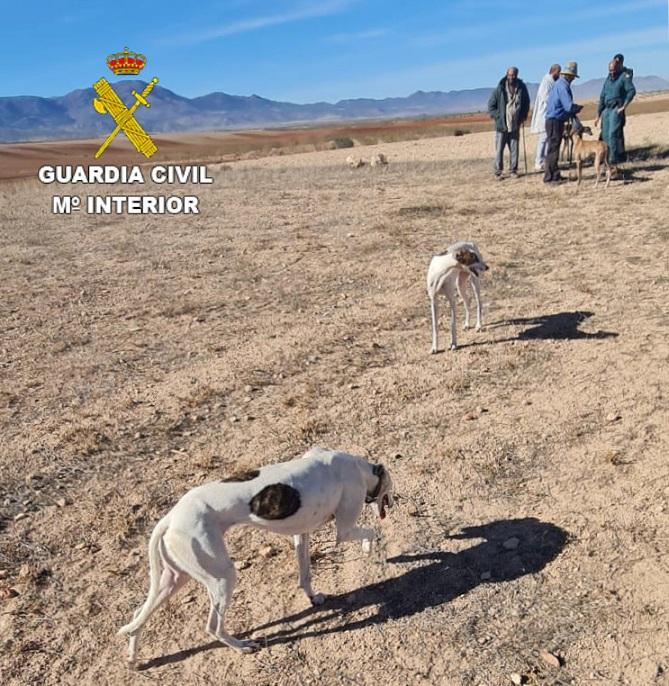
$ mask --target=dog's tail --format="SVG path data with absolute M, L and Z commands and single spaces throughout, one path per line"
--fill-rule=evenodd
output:
M 119 629 L 118 634 L 132 634 L 143 625 L 150 613 L 158 594 L 162 570 L 160 562 L 160 547 L 163 536 L 167 530 L 169 525 L 169 515 L 165 515 L 158 523 L 154 529 L 149 542 L 148 552 L 150 571 L 150 587 L 146 600 L 139 613 L 131 622 Z

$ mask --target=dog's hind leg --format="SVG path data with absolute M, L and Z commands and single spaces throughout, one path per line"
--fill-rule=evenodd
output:
M 438 312 L 436 300 L 437 296 L 430 293 L 431 319 L 432 317 L 432 344 L 431 353 L 435 355 L 438 351 Z
M 158 594 L 153 601 L 144 620 L 129 636 L 129 645 L 128 658 L 129 662 L 135 663 L 139 646 L 139 639 L 143 626 L 153 613 L 181 589 L 190 576 L 180 571 L 165 565 L 162 574 Z M 135 611 L 133 619 L 137 618 L 142 611 L 143 606 L 141 606 Z
M 222 532 L 215 524 L 207 525 L 206 521 L 197 535 L 187 535 L 181 532 L 168 532 L 170 538 L 166 540 L 169 554 L 181 568 L 207 589 L 211 605 L 206 629 L 209 634 L 224 644 L 243 652 L 253 652 L 260 646 L 254 641 L 237 639 L 225 631 L 224 624 L 225 614 L 230 603 L 237 578 L 236 571 L 225 546 Z
M 305 593 L 313 605 L 321 605 L 325 600 L 325 596 L 321 593 L 315 593 L 311 585 L 311 567 L 309 549 L 309 534 L 299 534 L 293 536 L 298 563 L 299 573 L 299 586 Z
M 596 178 L 594 186 L 595 189 L 597 189 L 601 174 L 601 157 L 600 153 L 595 154 L 594 162 L 595 172 Z
M 471 277 L 466 271 L 462 271 L 457 274 L 456 286 L 458 294 L 463 302 L 465 313 L 464 329 L 466 330 L 470 328 L 469 292 L 467 286 L 467 280 Z
M 605 142 L 602 145 L 602 158 L 605 165 L 606 173 L 606 179 L 605 188 L 608 188 L 611 178 L 612 173 L 614 171 L 608 158 L 608 146 Z
M 169 532 L 169 515 L 162 518 L 153 531 L 149 543 L 150 588 L 146 599 L 143 605 L 135 611 L 132 622 L 120 628 L 119 633 L 129 636 L 129 661 L 134 663 L 137 653 L 139 635 L 144 625 L 155 611 L 175 593 L 179 590 L 188 577 L 181 569 L 171 563 L 171 559 L 167 554 L 164 537 Z

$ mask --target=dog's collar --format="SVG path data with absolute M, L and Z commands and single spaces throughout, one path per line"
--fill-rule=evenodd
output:
M 375 465 L 373 468 L 373 474 L 378 476 L 378 481 L 377 485 L 374 490 L 370 493 L 366 493 L 365 502 L 368 504 L 374 502 L 378 497 L 380 492 L 383 479 L 383 475 L 384 471 L 383 465 Z

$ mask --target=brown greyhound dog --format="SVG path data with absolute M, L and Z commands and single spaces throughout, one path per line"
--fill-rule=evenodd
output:
M 581 131 L 573 131 L 571 135 L 573 146 L 573 158 L 576 163 L 577 169 L 577 185 L 580 185 L 582 177 L 582 166 L 584 161 L 593 156 L 596 176 L 595 189 L 599 182 L 601 174 L 601 164 L 604 164 L 606 171 L 606 181 L 605 188 L 608 188 L 611 177 L 611 168 L 608 161 L 608 145 L 603 141 L 598 140 L 584 141 L 582 137 L 584 131 L 590 129 L 588 127 Z

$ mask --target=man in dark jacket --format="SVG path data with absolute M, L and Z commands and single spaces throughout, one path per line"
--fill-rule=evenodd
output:
M 528 116 L 530 105 L 529 93 L 523 81 L 518 78 L 518 67 L 509 67 L 506 73 L 490 96 L 488 103 L 488 111 L 491 117 L 495 121 L 496 133 L 495 143 L 496 151 L 494 171 L 497 178 L 502 178 L 504 151 L 507 144 L 510 152 L 510 176 L 517 176 L 519 151 L 519 138 L 521 126 Z

